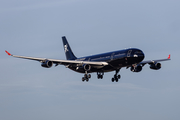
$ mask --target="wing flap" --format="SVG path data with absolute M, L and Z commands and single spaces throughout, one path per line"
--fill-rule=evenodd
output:
M 83 61 L 69 60 L 61 60 L 51 59 L 47 59 L 49 60 L 53 62 L 53 63 L 66 64 L 83 64 L 81 65 L 85 64 L 94 65 L 105 66 L 109 64 L 106 62 L 97 62 L 87 61 Z

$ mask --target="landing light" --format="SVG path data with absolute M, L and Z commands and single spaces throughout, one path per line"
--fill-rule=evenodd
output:
M 134 57 L 138 57 L 138 55 L 134 55 Z

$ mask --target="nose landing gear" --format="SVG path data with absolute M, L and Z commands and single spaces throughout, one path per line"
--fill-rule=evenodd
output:
M 117 69 L 115 74 L 113 78 L 112 77 L 112 82 L 114 82 L 114 81 L 118 82 L 118 81 L 121 77 L 120 73 L 119 75 L 117 75 L 120 70 L 121 69 Z

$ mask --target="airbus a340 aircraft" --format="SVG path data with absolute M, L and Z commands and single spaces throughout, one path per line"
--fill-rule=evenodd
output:
M 5 52 L 10 56 L 26 59 L 33 60 L 41 62 L 41 66 L 46 68 L 50 68 L 54 63 L 56 67 L 57 66 L 60 65 L 64 65 L 68 68 L 72 70 L 80 73 L 84 73 L 84 77 L 82 77 L 82 81 L 86 81 L 88 82 L 91 77 L 90 73 L 97 72 L 97 77 L 98 79 L 102 79 L 104 74 L 104 72 L 108 72 L 115 71 L 115 74 L 112 79 L 112 82 L 116 81 L 117 82 L 121 77 L 118 73 L 122 67 L 131 68 L 129 69 L 133 72 L 140 72 L 145 64 L 149 64 L 151 69 L 155 70 L 159 70 L 161 67 L 161 63 L 158 62 L 170 60 L 170 56 L 166 59 L 155 60 L 143 61 L 143 60 L 145 56 L 143 52 L 140 49 L 132 48 L 121 50 L 106 53 L 89 56 L 78 58 L 74 55 L 67 40 L 65 36 L 63 36 L 62 39 L 64 45 L 64 49 L 67 60 L 63 60 L 51 59 L 41 58 L 29 57 L 13 55 L 6 51 Z

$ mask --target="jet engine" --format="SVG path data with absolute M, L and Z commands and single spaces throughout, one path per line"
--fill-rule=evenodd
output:
M 52 61 L 46 60 L 43 62 L 42 62 L 41 66 L 47 68 L 48 68 L 52 67 L 53 63 Z
M 92 67 L 88 64 L 84 64 L 83 66 L 85 71 L 89 71 L 91 68 Z
M 136 67 L 132 66 L 130 70 L 133 72 L 140 72 L 142 70 L 142 66 L 138 65 L 139 66 L 134 66 Z
M 161 67 L 161 63 L 153 63 L 155 64 L 151 64 L 150 67 L 151 69 L 155 70 L 159 70 Z

